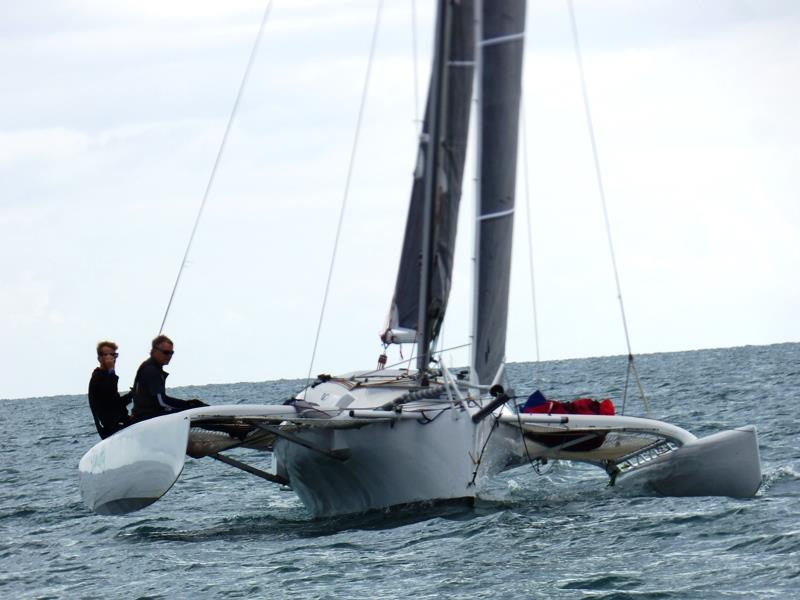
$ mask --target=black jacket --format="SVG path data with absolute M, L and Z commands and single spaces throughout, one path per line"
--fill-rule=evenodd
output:
M 112 371 L 108 371 L 97 367 L 93 372 L 90 380 L 88 392 L 89 404 L 99 436 L 104 439 L 128 425 L 130 421 L 127 406 L 131 401 L 131 394 L 120 396 L 117 387 L 119 377 Z
M 142 363 L 138 369 L 134 383 L 133 418 L 136 421 L 147 419 L 169 412 L 190 408 L 194 405 L 186 401 L 168 396 L 165 390 L 165 384 L 168 373 L 163 370 L 163 366 L 151 357 Z

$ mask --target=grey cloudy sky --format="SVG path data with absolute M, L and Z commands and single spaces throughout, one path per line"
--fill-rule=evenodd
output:
M 127 386 L 157 332 L 265 4 L 253 0 L 125 2 L 39 0 L 8 4 L 0 21 L 0 190 L 0 398 L 81 393 L 94 366 L 94 344 L 105 337 L 119 342 L 121 386 Z M 651 352 L 799 340 L 800 120 L 800 4 L 790 1 L 574 0 L 597 140 L 634 351 Z M 307 375 L 345 181 L 376 8 L 372 0 L 275 2 L 261 48 L 165 329 L 177 344 L 170 385 L 251 381 Z M 529 3 L 524 91 L 529 182 L 542 359 L 625 353 L 565 2 L 555 0 Z M 417 0 L 419 98 L 415 100 L 410 1 L 386 0 L 333 284 L 313 373 L 372 368 L 381 349 L 378 339 L 392 293 L 415 154 L 415 107 L 424 103 L 434 2 Z M 508 355 L 510 361 L 534 360 L 524 186 L 520 177 Z M 468 342 L 472 195 L 467 184 L 451 307 L 444 333 L 445 346 Z

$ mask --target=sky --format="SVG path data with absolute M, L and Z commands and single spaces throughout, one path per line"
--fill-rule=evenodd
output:
M 7 5 L 0 21 L 0 374 L 0 399 L 83 393 L 96 362 L 95 344 L 103 338 L 118 342 L 120 388 L 129 386 L 161 323 L 266 3 L 260 0 L 37 1 Z M 430 60 L 434 2 L 385 0 L 358 143 L 353 142 L 378 4 L 372 0 L 276 0 L 163 331 L 175 340 L 170 386 L 293 378 L 375 367 L 397 268 Z M 800 341 L 800 116 L 800 4 L 790 0 L 573 0 L 593 123 L 632 350 L 643 353 Z M 516 362 L 537 359 L 529 255 L 533 258 L 541 360 L 627 353 L 565 0 L 539 0 L 528 5 L 523 111 L 507 359 Z M 452 293 L 442 343 L 446 348 L 469 342 L 474 165 L 469 154 Z M 352 153 L 354 157 L 340 239 L 316 355 L 311 360 Z M 469 357 L 463 350 L 445 364 L 463 366 Z M 390 363 L 401 359 L 397 348 L 391 348 Z

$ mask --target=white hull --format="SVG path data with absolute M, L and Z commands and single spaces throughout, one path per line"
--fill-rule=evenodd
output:
M 762 480 L 756 429 L 752 425 L 714 434 L 686 444 L 675 450 L 655 459 L 651 463 L 622 474 L 617 478 L 616 485 L 624 488 L 650 490 L 666 496 L 725 496 L 743 498 L 754 496 L 760 487 Z
M 502 470 L 511 458 L 510 448 L 503 448 L 498 434 L 496 442 L 487 446 L 478 465 L 477 461 L 491 427 L 491 418 L 475 425 L 470 417 L 478 410 L 417 403 L 406 408 L 409 417 L 416 413 L 418 418 L 400 418 L 388 422 L 383 420 L 354 429 L 318 429 L 303 431 L 303 438 L 318 446 L 347 456 L 347 460 L 339 460 L 285 440 L 277 440 L 274 449 L 277 471 L 287 475 L 295 492 L 314 516 L 321 516 L 354 513 L 412 503 L 475 498 L 486 478 Z M 384 388 L 378 392 L 374 390 L 353 390 L 347 393 L 350 405 L 365 411 L 403 394 L 403 389 Z M 308 401 L 320 403 L 320 409 L 333 408 L 340 403 L 335 384 L 323 384 L 308 393 Z
M 340 461 L 284 440 L 276 441 L 274 451 L 279 469 L 286 471 L 293 489 L 312 514 L 319 516 L 362 512 L 367 510 L 435 499 L 474 498 L 477 487 L 471 483 L 474 466 L 469 455 L 473 447 L 474 428 L 468 416 L 464 415 L 456 421 L 444 424 L 430 423 L 425 429 L 415 421 L 400 421 L 393 426 L 380 422 L 357 430 L 308 432 L 304 437 L 321 446 L 345 450 L 351 455 L 346 461 Z
M 143 508 L 153 503 L 169 490 L 182 471 L 186 454 L 186 442 L 189 432 L 189 419 L 181 414 L 177 414 L 139 423 L 123 430 L 97 444 L 83 456 L 79 464 L 81 494 L 88 507 L 99 514 L 122 514 Z

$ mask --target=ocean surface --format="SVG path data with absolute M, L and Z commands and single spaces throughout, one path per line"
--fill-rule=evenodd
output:
M 606 486 L 606 475 L 598 469 L 562 462 L 541 476 L 526 465 L 495 479 L 475 506 L 424 506 L 331 519 L 312 519 L 293 493 L 212 460 L 187 460 L 183 474 L 172 490 L 154 505 L 126 517 L 97 517 L 80 502 L 77 463 L 97 439 L 85 395 L 0 401 L 0 598 L 415 598 L 600 598 L 605 599 L 800 598 L 800 343 L 639 356 L 636 361 L 655 416 L 702 435 L 745 424 L 758 426 L 764 483 L 755 499 L 675 498 L 627 495 Z M 586 395 L 614 398 L 619 408 L 626 364 L 624 356 L 509 365 L 508 373 L 519 395 L 540 388 L 549 398 L 568 399 Z M 300 389 L 298 380 L 176 388 L 176 396 L 202 398 L 211 403 L 279 402 Z M 635 394 L 627 400 L 626 414 L 645 414 Z

